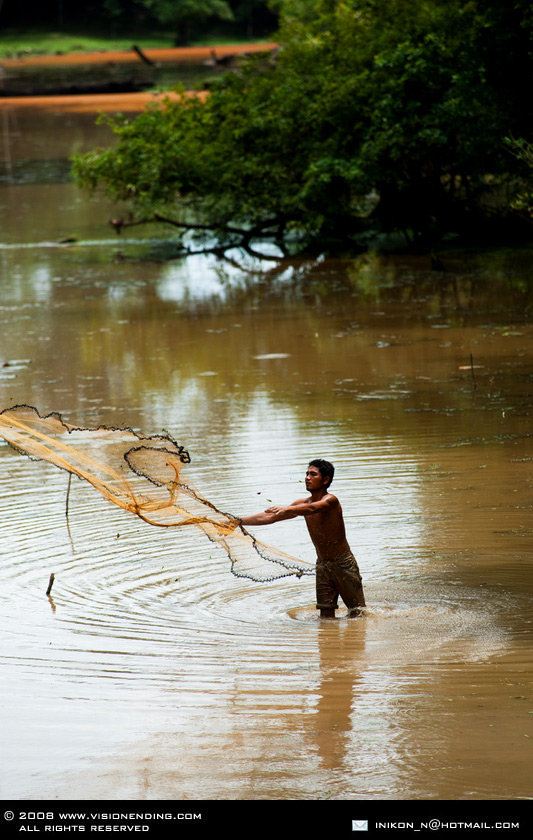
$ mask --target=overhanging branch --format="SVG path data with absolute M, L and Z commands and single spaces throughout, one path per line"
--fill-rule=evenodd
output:
M 137 220 L 118 218 L 111 219 L 110 223 L 119 235 L 126 228 L 149 224 L 154 222 L 168 224 L 183 231 L 197 231 L 215 234 L 226 234 L 239 237 L 238 241 L 232 241 L 212 247 L 196 250 L 183 249 L 183 255 L 214 253 L 222 254 L 233 248 L 242 248 L 251 256 L 262 260 L 279 261 L 279 257 L 261 253 L 251 246 L 252 239 L 262 236 L 272 237 L 285 257 L 286 251 L 283 241 L 283 235 L 285 227 L 285 221 L 278 218 L 268 219 L 249 228 L 241 228 L 226 224 L 210 224 L 180 221 L 157 212 L 151 217 Z M 274 231 L 268 235 L 267 231 Z

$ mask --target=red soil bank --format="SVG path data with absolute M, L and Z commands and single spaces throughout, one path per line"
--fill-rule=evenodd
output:
M 38 108 L 58 112 L 123 112 L 141 112 L 149 103 L 160 103 L 166 98 L 173 100 L 178 98 L 177 94 L 170 92 L 163 93 L 135 92 L 133 93 L 95 94 L 13 97 L 0 98 L 0 111 L 28 108 L 34 109 Z M 190 92 L 186 95 L 203 98 L 208 94 L 204 91 Z
M 213 50 L 216 54 L 217 59 L 232 55 L 270 51 L 276 48 L 276 43 L 263 43 L 227 45 L 207 47 L 193 47 L 143 50 L 144 54 L 154 62 L 194 63 L 210 60 Z M 56 55 L 31 56 L 14 58 L 0 58 L 0 66 L 9 67 L 18 67 L 93 64 L 97 64 L 113 62 L 139 62 L 139 57 L 133 50 L 121 51 L 79 52 Z

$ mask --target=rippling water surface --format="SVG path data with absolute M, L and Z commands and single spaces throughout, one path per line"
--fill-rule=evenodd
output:
M 86 116 L 58 137 L 53 152 L 25 115 L 24 144 L 11 148 L 5 183 L 0 187 L 2 296 L 0 302 L 0 407 L 25 402 L 80 425 L 127 424 L 150 433 L 166 428 L 191 451 L 190 480 L 224 509 L 241 515 L 300 496 L 308 458 L 323 456 L 336 463 L 335 489 L 343 505 L 350 541 L 363 572 L 368 608 L 362 620 L 317 621 L 312 577 L 257 583 L 231 576 L 226 556 L 197 531 L 153 529 L 103 502 L 91 488 L 74 479 L 66 528 L 66 476 L 0 445 L 3 716 L 1 794 L 6 798 L 529 798 L 532 761 L 532 408 L 531 252 L 502 251 L 488 255 L 443 255 L 445 271 L 432 271 L 427 257 L 243 264 L 243 268 L 207 256 L 163 262 L 161 230 L 114 241 L 104 223 L 111 210 L 103 201 L 89 201 L 43 165 L 66 154 L 74 131 L 78 144 L 96 142 Z M 314 559 L 303 522 L 291 521 L 256 532 L 289 552 Z M 57 576 L 50 599 L 44 595 L 51 571 Z M 21 124 L 13 113 L 7 128 L 14 134 Z

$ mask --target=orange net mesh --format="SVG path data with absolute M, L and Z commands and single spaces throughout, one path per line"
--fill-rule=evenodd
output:
M 257 580 L 271 580 L 288 575 L 314 574 L 313 566 L 254 538 L 241 526 L 238 518 L 220 510 L 189 485 L 180 480 L 182 468 L 191 460 L 188 452 L 168 434 L 146 436 L 127 428 L 78 428 L 67 423 L 56 413 L 41 417 L 35 407 L 19 405 L 0 412 L 0 436 L 17 451 L 34 459 L 46 461 L 90 483 L 107 500 L 154 526 L 165 527 L 195 526 L 225 551 L 230 560 L 232 574 Z

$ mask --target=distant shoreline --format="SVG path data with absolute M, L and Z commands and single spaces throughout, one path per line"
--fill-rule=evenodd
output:
M 140 91 L 127 93 L 99 93 L 77 94 L 30 96 L 8 97 L 0 97 L 0 111 L 27 109 L 39 109 L 52 111 L 60 113 L 65 112 L 87 113 L 114 112 L 118 113 L 131 112 L 137 113 L 142 111 L 150 104 L 160 104 L 166 99 L 177 101 L 180 95 L 172 91 L 160 92 Z M 207 91 L 190 91 L 187 95 L 202 98 L 207 95 Z
M 209 60 L 214 50 L 218 59 L 230 56 L 271 51 L 278 46 L 275 42 L 256 42 L 195 47 L 160 48 L 147 48 L 142 50 L 148 58 L 156 63 L 196 63 Z M 134 50 L 129 50 L 113 50 L 85 51 L 57 54 L 30 55 L 26 56 L 0 58 L 0 65 L 6 68 L 80 65 L 81 64 L 104 64 L 110 62 L 124 63 L 141 61 Z

